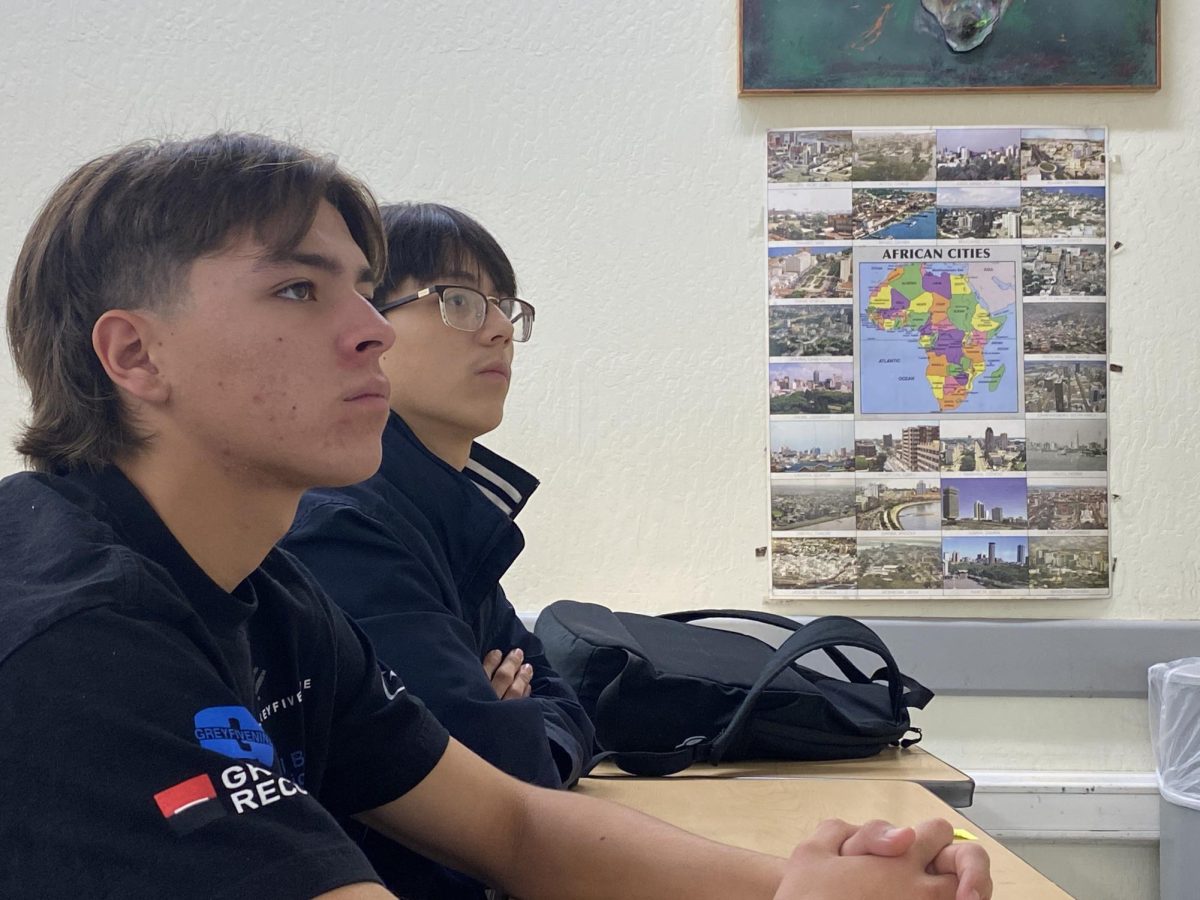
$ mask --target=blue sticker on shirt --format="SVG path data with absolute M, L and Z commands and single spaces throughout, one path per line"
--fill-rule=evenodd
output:
M 254 716 L 246 708 L 239 706 L 208 707 L 196 713 L 194 719 L 195 735 L 201 747 L 235 759 L 251 759 L 269 767 L 274 762 L 275 750 L 269 737 Z

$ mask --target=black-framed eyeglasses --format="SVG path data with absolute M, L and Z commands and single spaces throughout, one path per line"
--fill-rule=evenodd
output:
M 499 298 L 488 296 L 473 288 L 457 285 L 435 284 L 409 295 L 386 302 L 376 307 L 381 314 L 431 295 L 437 294 L 442 320 L 447 326 L 467 332 L 477 332 L 482 328 L 486 320 L 489 303 L 494 304 L 513 326 L 513 340 L 518 343 L 530 340 L 536 311 L 532 305 L 518 298 L 508 297 Z

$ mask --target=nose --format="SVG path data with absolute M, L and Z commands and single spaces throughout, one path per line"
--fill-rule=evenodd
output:
M 356 291 L 352 291 L 345 304 L 339 337 L 339 350 L 347 359 L 358 359 L 362 358 L 377 359 L 395 343 L 395 333 L 391 326 L 372 304 Z
M 489 300 L 487 306 L 487 311 L 483 325 L 477 333 L 479 340 L 484 344 L 503 343 L 511 343 L 514 331 L 513 324 L 497 305 Z

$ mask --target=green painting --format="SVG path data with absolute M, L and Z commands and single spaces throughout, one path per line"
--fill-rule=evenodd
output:
M 1159 87 L 1159 0 L 741 0 L 741 92 L 748 93 L 827 91 L 1018 90 L 1153 90 Z

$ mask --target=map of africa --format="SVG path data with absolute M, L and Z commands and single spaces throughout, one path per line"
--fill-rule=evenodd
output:
M 990 413 L 1019 411 L 1016 318 L 1018 279 L 1015 262 L 978 262 L 862 263 L 859 273 L 861 413 Z

